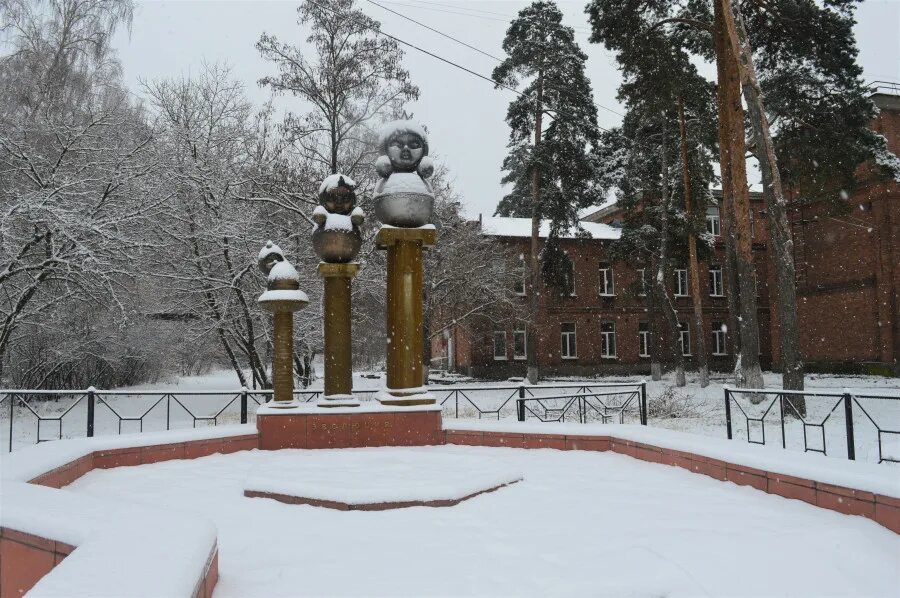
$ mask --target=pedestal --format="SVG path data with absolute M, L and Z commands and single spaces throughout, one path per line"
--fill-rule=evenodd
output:
M 351 321 L 351 281 L 360 268 L 358 263 L 326 263 L 319 263 L 318 271 L 324 279 L 324 397 L 318 404 L 322 407 L 358 406 L 360 402 L 352 396 L 352 344 Z
M 272 366 L 273 386 L 273 402 L 275 406 L 289 406 L 294 404 L 293 389 L 293 313 L 289 311 L 274 312 L 273 341 L 273 362 Z
M 317 405 L 305 404 L 288 409 L 273 407 L 271 403 L 262 404 L 257 411 L 257 427 L 259 435 L 259 449 L 274 450 L 290 448 L 306 449 L 436 445 L 443 443 L 440 405 L 424 405 L 409 407 L 384 405 L 373 401 L 367 401 L 360 406 L 323 408 Z
M 423 249 L 436 243 L 436 230 L 431 225 L 419 228 L 408 228 L 382 227 L 376 238 L 378 249 L 387 249 L 387 292 L 386 296 L 387 312 L 387 389 L 378 397 L 382 403 L 388 405 L 411 405 L 434 404 L 434 399 L 425 391 L 423 376 L 423 270 L 422 257 Z

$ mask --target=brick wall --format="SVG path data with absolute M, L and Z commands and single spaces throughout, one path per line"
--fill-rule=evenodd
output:
M 822 203 L 796 207 L 789 212 L 794 239 L 801 351 L 809 370 L 872 373 L 900 376 L 900 217 L 900 183 L 874 180 L 871 169 L 863 166 L 859 174 L 860 185 L 846 200 L 847 214 L 834 214 Z M 590 375 L 649 371 L 648 359 L 638 356 L 638 325 L 647 320 L 644 300 L 636 294 L 638 274 L 635 268 L 621 263 L 613 264 L 617 295 L 611 299 L 599 296 L 599 264 L 606 261 L 607 240 L 564 240 L 563 246 L 575 263 L 575 297 L 560 297 L 557 292 L 541 288 L 541 308 L 537 326 L 539 364 L 548 375 Z M 779 368 L 780 357 L 777 314 L 772 288 L 775 284 L 764 202 L 760 194 L 750 194 L 755 263 L 757 271 L 761 361 L 764 368 Z M 457 369 L 480 377 L 501 378 L 525 375 L 525 363 L 513 360 L 511 350 L 506 361 L 493 359 L 493 322 L 468 322 L 465 332 L 471 345 L 458 344 Z M 707 289 L 709 264 L 724 264 L 724 244 L 720 241 L 700 266 L 705 342 L 712 348 L 712 321 L 729 323 L 726 299 L 710 297 Z M 872 128 L 886 137 L 891 150 L 900 155 L 900 96 L 876 95 L 874 99 L 881 111 Z M 561 358 L 560 323 L 575 322 L 578 348 L 577 360 Z M 600 322 L 616 322 L 617 359 L 601 357 Z M 692 345 L 697 346 L 691 298 L 674 298 L 680 320 L 690 326 Z M 528 238 L 504 238 L 497 241 L 511 251 L 528 254 Z M 609 223 L 621 219 L 621 213 L 607 208 L 588 220 Z M 730 356 L 710 356 L 711 368 L 729 370 L 733 366 Z M 511 346 L 514 323 L 506 326 L 507 344 Z M 520 298 L 519 312 L 527 314 L 527 298 Z

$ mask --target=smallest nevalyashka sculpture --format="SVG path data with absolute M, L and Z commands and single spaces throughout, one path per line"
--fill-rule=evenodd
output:
M 286 260 L 280 247 L 269 240 L 258 255 L 258 265 L 260 269 L 267 278 L 267 289 L 258 299 L 259 304 L 270 312 L 279 313 L 296 311 L 305 307 L 308 302 L 308 297 L 303 291 L 299 290 L 299 275 L 291 263 Z
M 374 165 L 381 179 L 375 187 L 374 202 L 376 217 L 383 223 L 391 226 L 407 228 L 420 227 L 430 222 L 434 205 L 433 191 L 427 181 L 434 172 L 433 162 L 428 156 L 428 141 L 426 132 L 422 126 L 410 120 L 392 121 L 384 125 L 379 135 L 378 144 L 381 154 Z
M 362 242 L 360 228 L 364 219 L 364 212 L 356 206 L 355 182 L 345 175 L 333 174 L 326 178 L 320 186 L 318 198 L 320 205 L 313 210 L 312 219 L 316 225 L 312 234 L 313 247 L 322 261 L 328 263 L 349 263 L 358 255 Z

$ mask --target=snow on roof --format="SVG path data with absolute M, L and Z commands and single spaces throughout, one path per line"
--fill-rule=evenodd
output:
M 505 237 L 531 237 L 531 219 L 527 218 L 497 217 L 482 218 L 482 231 L 485 235 Z M 600 240 L 617 240 L 620 236 L 620 230 L 605 224 L 581 221 L 581 226 L 590 238 Z M 541 224 L 539 236 L 545 239 L 549 233 L 549 221 L 544 219 Z M 563 238 L 576 238 L 578 230 L 572 229 Z

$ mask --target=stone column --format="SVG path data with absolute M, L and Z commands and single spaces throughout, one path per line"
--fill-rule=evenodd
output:
M 324 280 L 324 359 L 325 371 L 323 400 L 317 403 L 322 407 L 358 406 L 360 402 L 352 397 L 352 348 L 351 317 L 351 281 L 359 269 L 359 263 L 328 263 L 322 262 L 317 269 Z
M 387 389 L 380 399 L 383 404 L 404 405 L 433 404 L 436 400 L 426 393 L 422 385 L 423 377 L 423 270 L 422 255 L 423 249 L 436 243 L 436 230 L 427 226 L 419 228 L 403 228 L 385 227 L 380 230 L 376 239 L 378 248 L 387 250 L 387 317 Z
M 293 401 L 293 313 L 288 311 L 274 313 L 272 377 L 273 381 L 273 400 L 278 403 Z

